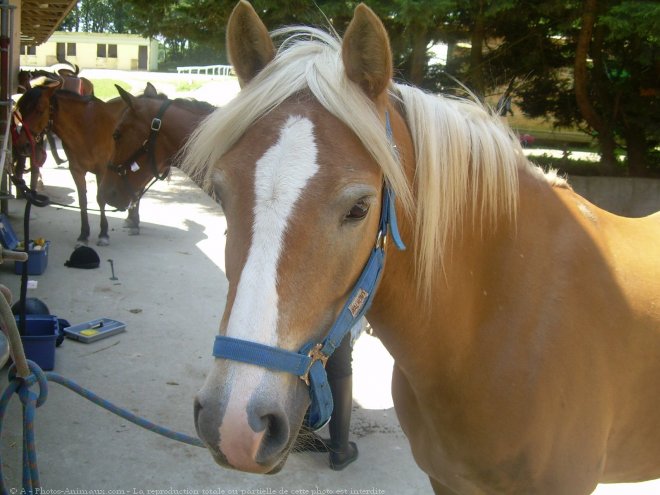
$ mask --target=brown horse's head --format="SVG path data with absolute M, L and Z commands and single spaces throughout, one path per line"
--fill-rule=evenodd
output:
M 161 160 L 154 164 L 149 163 L 150 156 L 146 146 L 151 131 L 152 121 L 158 110 L 167 99 L 165 95 L 159 94 L 152 84 L 148 83 L 142 97 L 135 97 L 116 84 L 117 89 L 127 108 L 118 122 L 113 133 L 115 147 L 113 157 L 107 168 L 99 188 L 99 192 L 106 202 L 112 206 L 121 209 L 126 209 L 132 201 L 136 200 L 147 185 L 154 177 L 154 172 L 161 174 L 168 165 Z M 155 172 L 152 165 L 157 167 Z M 150 152 L 155 154 L 155 149 Z
M 188 142 L 184 170 L 196 177 L 204 174 L 222 204 L 227 221 L 226 266 L 229 289 L 220 334 L 296 352 L 309 342 L 322 340 L 344 305 L 376 242 L 384 174 L 400 193 L 407 183 L 386 134 L 385 111 L 395 112 L 386 96 L 392 72 L 389 44 L 382 24 L 368 8 L 359 6 L 342 42 L 318 30 L 306 30 L 295 44 L 277 54 L 267 31 L 250 4 L 242 0 L 234 9 L 227 29 L 228 52 L 243 87 L 238 97 L 206 120 Z M 282 466 L 296 438 L 310 402 L 309 389 L 298 376 L 232 360 L 216 359 L 195 401 L 196 430 L 220 465 L 257 473 L 275 472 Z M 395 140 L 401 115 L 395 117 Z
M 171 100 L 156 91 L 157 90 L 149 82 L 142 96 L 134 97 L 118 86 L 116 86 L 127 108 L 116 125 L 113 135 L 115 144 L 113 157 L 100 187 L 100 192 L 109 204 L 119 208 L 125 208 L 133 201 L 137 199 L 150 181 L 165 178 L 176 155 L 196 125 L 215 108 L 204 101 L 181 99 Z
M 17 115 L 18 127 L 18 132 L 14 139 L 13 148 L 16 153 L 22 156 L 31 156 L 34 143 L 40 140 L 43 133 L 47 130 L 51 117 L 52 98 L 55 91 L 61 84 L 56 81 L 52 81 L 48 84 L 32 87 L 23 94 L 17 103 L 15 111 Z

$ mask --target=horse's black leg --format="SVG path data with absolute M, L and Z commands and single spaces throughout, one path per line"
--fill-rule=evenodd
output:
M 82 244 L 87 245 L 90 232 L 87 210 L 87 204 L 86 189 L 85 174 L 85 170 L 78 170 L 73 163 L 70 166 L 70 171 L 77 189 L 81 216 L 81 231 L 77 241 L 77 246 Z
M 124 223 L 124 226 L 129 229 L 128 234 L 131 235 L 139 235 L 139 225 L 140 221 L 139 214 L 139 205 L 140 199 L 139 199 L 131 204 L 128 209 L 128 214 L 126 219 Z
M 61 165 L 61 164 L 66 162 L 67 160 L 60 158 L 58 154 L 57 149 L 56 143 L 53 135 L 50 131 L 46 133 L 46 134 L 51 153 L 57 165 Z
M 26 164 L 26 157 L 19 154 L 15 152 L 14 157 L 15 160 L 13 169 L 14 177 L 18 179 L 22 179 L 25 172 Z M 17 188 L 16 191 L 16 197 L 20 198 L 24 197 L 23 191 Z
M 105 202 L 101 199 L 101 195 L 97 193 L 97 202 L 100 208 L 100 227 L 101 229 L 97 243 L 98 246 L 105 246 L 109 245 L 108 224 L 105 212 Z M 97 184 L 101 183 L 102 176 L 97 174 Z

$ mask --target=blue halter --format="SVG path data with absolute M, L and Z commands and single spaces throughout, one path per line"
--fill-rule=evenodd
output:
M 314 429 L 322 428 L 330 418 L 333 408 L 332 396 L 327 379 L 325 364 L 350 330 L 368 310 L 372 302 L 384 265 L 386 237 L 389 231 L 397 248 L 401 250 L 406 249 L 399 234 L 395 210 L 394 192 L 386 182 L 384 186 L 378 234 L 374 248 L 345 305 L 324 339 L 319 342 L 312 341 L 303 346 L 298 352 L 294 352 L 275 347 L 220 335 L 216 336 L 212 356 L 261 366 L 273 370 L 291 373 L 301 378 L 310 388 L 311 403 L 306 419 L 308 426 Z M 386 114 L 387 136 L 392 143 L 392 135 L 388 113 Z

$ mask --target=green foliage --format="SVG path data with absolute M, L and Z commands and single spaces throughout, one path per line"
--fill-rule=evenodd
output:
M 453 92 L 459 88 L 458 80 L 480 97 L 500 94 L 511 84 L 513 97 L 520 108 L 530 117 L 546 117 L 561 127 L 580 128 L 592 133 L 576 104 L 573 80 L 577 39 L 580 32 L 584 0 L 368 0 L 368 4 L 383 21 L 390 36 L 397 78 L 433 91 Z M 589 49 L 589 97 L 595 110 L 612 130 L 616 142 L 628 151 L 636 173 L 642 173 L 655 163 L 652 150 L 660 144 L 660 3 L 653 0 L 598 0 L 598 12 Z M 225 63 L 225 27 L 236 0 L 81 0 L 66 21 L 67 29 L 77 29 L 132 32 L 160 39 L 165 51 L 164 69 L 182 65 L 203 65 Z M 343 33 L 358 2 L 346 0 L 252 0 L 252 4 L 270 29 L 290 24 L 309 24 L 332 28 Z M 438 41 L 449 45 L 447 65 L 431 65 L 429 48 Z

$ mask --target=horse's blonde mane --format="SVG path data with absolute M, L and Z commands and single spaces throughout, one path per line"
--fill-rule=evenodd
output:
M 416 220 L 415 241 L 420 288 L 426 293 L 434 274 L 441 267 L 443 254 L 461 226 L 465 215 L 471 213 L 473 223 L 492 224 L 502 216 L 511 218 L 515 215 L 518 193 L 518 167 L 527 165 L 518 141 L 490 110 L 471 100 L 431 95 L 413 87 L 393 83 L 390 90 L 392 97 L 400 100 L 413 139 L 417 163 L 414 184 L 409 183 L 386 135 L 383 117 L 377 114 L 375 107 L 358 86 L 346 77 L 341 56 L 341 42 L 337 37 L 313 28 L 302 27 L 277 30 L 272 36 L 286 36 L 275 57 L 231 102 L 210 115 L 194 132 L 184 148 L 181 167 L 194 179 L 209 186 L 213 166 L 238 140 L 253 123 L 296 93 L 307 90 L 330 112 L 346 124 L 358 137 L 380 166 L 407 215 Z

